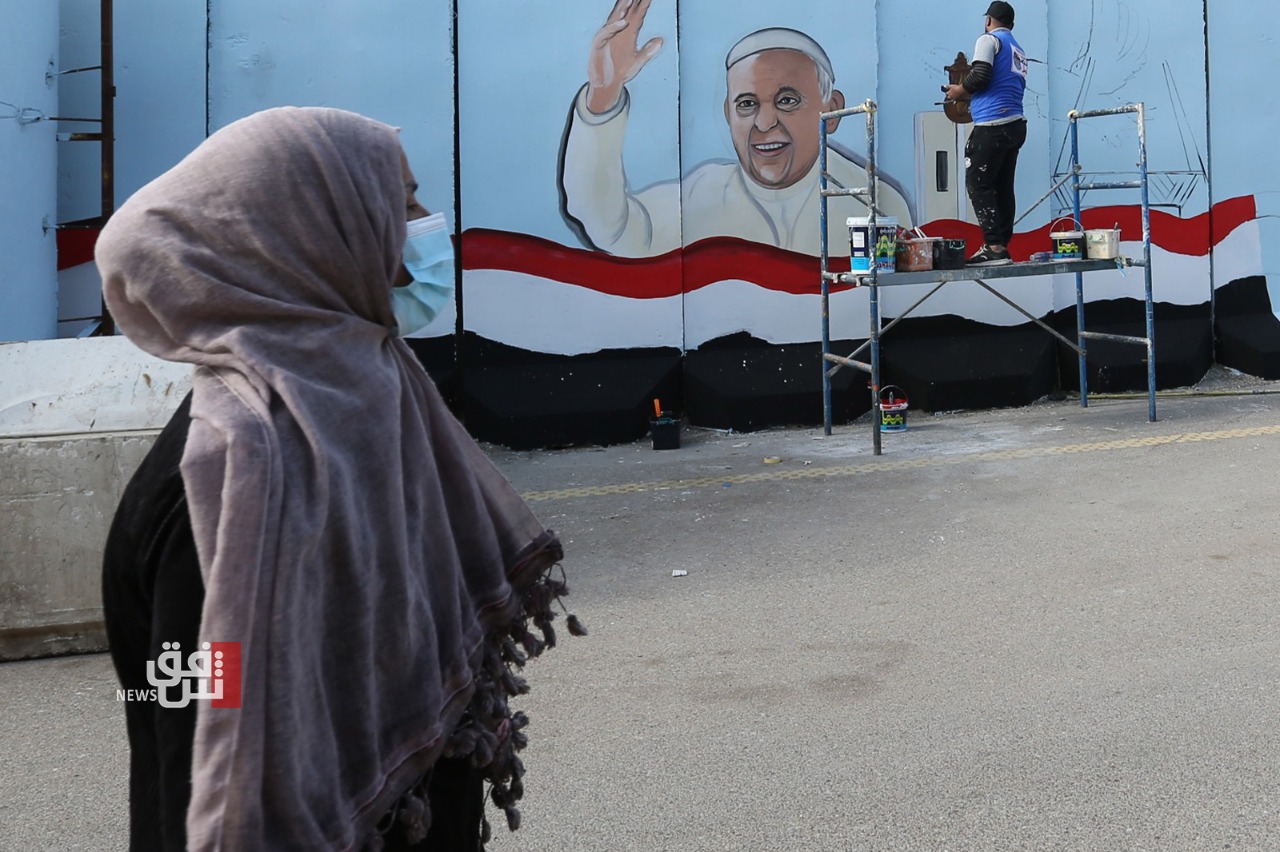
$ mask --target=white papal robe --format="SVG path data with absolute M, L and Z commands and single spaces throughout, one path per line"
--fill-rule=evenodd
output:
M 820 252 L 818 165 L 792 186 L 780 189 L 765 188 L 751 179 L 738 162 L 703 162 L 680 180 L 664 181 L 635 192 L 627 186 L 622 158 L 629 108 L 627 91 L 611 112 L 597 116 L 586 110 L 584 86 L 576 98 L 563 150 L 561 178 L 567 213 L 579 223 L 593 247 L 625 257 L 655 256 L 708 237 L 730 236 L 817 256 Z M 829 199 L 829 253 L 834 256 L 849 253 L 847 217 L 867 215 L 867 207 L 855 198 L 842 197 Z M 866 170 L 835 151 L 828 152 L 828 176 L 843 187 L 867 187 Z M 878 186 L 880 215 L 895 216 L 903 226 L 911 225 L 908 203 L 895 188 L 881 180 Z

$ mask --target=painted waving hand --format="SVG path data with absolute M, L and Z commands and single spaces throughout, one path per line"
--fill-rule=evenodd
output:
M 601 114 L 607 112 L 617 104 L 624 86 L 656 55 L 663 45 L 663 39 L 659 37 L 649 39 L 642 47 L 638 46 L 639 34 L 652 0 L 617 0 L 606 22 L 593 38 L 588 65 L 588 85 L 585 104 L 592 113 Z

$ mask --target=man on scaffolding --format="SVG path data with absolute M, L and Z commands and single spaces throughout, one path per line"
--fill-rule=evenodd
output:
M 946 95 L 951 100 L 971 99 L 970 109 L 974 126 L 965 150 L 966 184 L 973 211 L 983 231 L 985 245 L 968 260 L 968 264 L 988 266 L 1009 264 L 1011 260 L 1008 250 L 1016 213 L 1015 175 L 1018 152 L 1026 140 L 1027 124 L 1023 111 L 1028 65 L 1024 52 L 1012 35 L 1015 12 L 1009 3 L 996 0 L 986 10 L 985 31 L 976 42 L 971 69 L 962 82 L 948 87 Z

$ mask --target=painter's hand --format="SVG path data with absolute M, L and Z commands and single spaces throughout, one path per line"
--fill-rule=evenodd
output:
M 957 101 L 969 100 L 972 96 L 970 92 L 963 87 L 963 85 L 957 84 L 953 84 L 946 87 L 945 91 L 945 95 L 948 100 Z
M 594 37 L 588 64 L 588 84 L 586 96 L 586 106 L 591 113 L 602 114 L 611 109 L 619 100 L 624 86 L 653 58 L 663 45 L 663 40 L 658 37 L 652 38 L 641 47 L 637 47 L 639 33 L 652 0 L 616 0 L 613 10 L 605 24 Z

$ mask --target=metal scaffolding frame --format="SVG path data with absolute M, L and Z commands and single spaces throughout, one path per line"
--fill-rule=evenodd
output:
M 100 60 L 98 65 L 74 68 L 58 72 L 58 76 L 98 71 L 100 75 L 100 117 L 52 116 L 50 120 L 74 124 L 98 124 L 98 131 L 82 131 L 58 132 L 55 137 L 57 142 L 96 142 L 100 144 L 100 214 L 89 218 L 56 224 L 58 230 L 101 230 L 115 210 L 115 107 L 113 0 L 99 0 L 100 14 Z M 89 325 L 78 337 L 108 336 L 115 333 L 114 322 L 103 300 L 100 315 L 74 319 L 91 321 Z
M 1075 351 L 1079 358 L 1080 405 L 1088 407 L 1087 368 L 1087 340 L 1101 340 L 1146 346 L 1149 421 L 1156 421 L 1156 393 L 1150 216 L 1144 104 L 1139 103 L 1111 109 L 1069 112 L 1071 165 L 1069 173 L 1017 219 L 1018 223 L 1066 183 L 1071 183 L 1075 221 L 1081 222 L 1081 192 L 1091 190 L 1139 188 L 1141 195 L 1143 258 L 1122 257 L 1104 260 L 1054 260 L 1046 262 L 1023 262 L 1002 266 L 919 272 L 879 272 L 872 249 L 869 270 L 835 274 L 829 270 L 828 219 L 828 198 L 846 196 L 864 200 L 869 210 L 869 235 L 876 235 L 877 199 L 875 117 L 878 105 L 870 99 L 859 105 L 820 115 L 820 238 L 824 433 L 832 435 L 832 376 L 845 366 L 869 373 L 874 455 L 881 455 L 881 429 L 877 415 L 880 390 L 880 338 L 950 281 L 972 280 Z M 1145 314 L 1145 337 L 1090 332 L 1085 329 L 1083 278 L 1085 272 L 1140 267 L 1144 270 Z M 1137 113 L 1139 151 L 1137 180 L 1082 183 L 1083 170 L 1079 162 L 1078 123 L 1082 119 Z M 1074 272 L 1076 281 L 1077 338 L 1074 342 L 987 284 L 987 280 L 1024 277 Z M 829 187 L 827 120 L 860 114 L 865 115 L 868 141 L 867 188 Z M 832 283 L 869 288 L 869 339 L 846 357 L 831 353 L 830 290 Z M 879 287 L 931 283 L 935 286 L 885 327 L 880 327 Z M 870 361 L 856 360 L 865 350 L 869 350 Z

